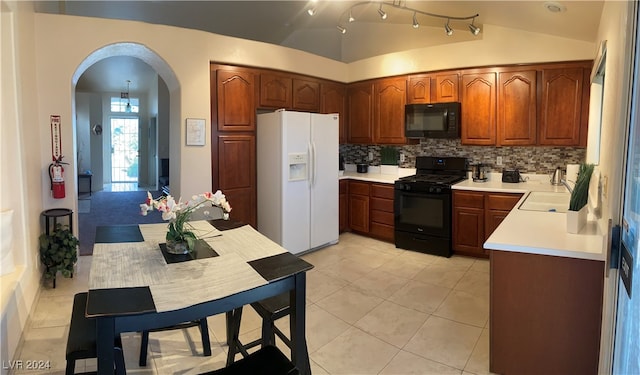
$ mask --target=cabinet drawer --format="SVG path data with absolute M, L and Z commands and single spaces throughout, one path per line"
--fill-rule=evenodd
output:
M 393 213 L 394 209 L 393 204 L 393 200 L 377 198 L 371 198 L 370 201 L 370 208 L 373 210 L 378 210 L 386 212 Z
M 394 215 L 393 213 L 376 210 L 371 210 L 370 215 L 370 221 L 393 226 L 394 224 Z
M 370 228 L 369 234 L 372 236 L 385 241 L 392 242 L 394 241 L 394 228 L 393 226 L 372 222 Z
M 360 182 L 350 181 L 349 187 L 349 191 L 351 195 L 364 195 L 369 196 L 369 184 L 367 183 Z
M 455 207 L 460 207 L 475 208 L 484 209 L 484 194 L 480 192 L 469 192 L 453 191 L 453 203 Z
M 393 200 L 394 198 L 394 187 L 392 184 L 390 185 L 371 184 L 371 196 L 374 197 L 384 198 Z
M 520 199 L 522 195 L 520 194 L 486 194 L 487 202 L 487 208 L 491 210 L 497 210 L 510 211 L 516 204 Z

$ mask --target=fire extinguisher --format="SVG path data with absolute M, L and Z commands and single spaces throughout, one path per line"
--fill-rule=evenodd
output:
M 53 198 L 58 199 L 65 198 L 65 185 L 63 173 L 64 173 L 64 169 L 61 164 L 69 164 L 62 162 L 62 156 L 61 156 L 49 165 L 49 173 Z

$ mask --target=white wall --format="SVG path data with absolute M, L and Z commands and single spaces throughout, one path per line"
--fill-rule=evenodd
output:
M 48 157 L 51 161 L 51 153 L 43 152 L 40 136 L 46 124 L 40 124 L 36 109 L 38 105 L 36 78 L 36 61 L 34 47 L 34 16 L 30 4 L 3 0 L 1 4 L 1 39 L 0 48 L 1 64 L 0 135 L 0 211 L 13 209 L 13 235 L 15 270 L 0 279 L 1 296 L 0 325 L 0 359 L 12 358 L 39 290 L 40 269 L 38 254 L 38 237 L 41 231 L 40 214 L 43 209 L 42 193 L 50 188 L 44 185 L 40 174 L 49 163 L 42 162 Z M 2 374 L 7 372 L 3 365 Z

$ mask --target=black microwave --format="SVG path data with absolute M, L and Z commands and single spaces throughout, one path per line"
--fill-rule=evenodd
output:
M 416 104 L 409 104 L 405 105 L 405 137 L 410 138 L 460 138 L 460 110 L 461 106 L 459 102 L 450 102 L 446 103 Z

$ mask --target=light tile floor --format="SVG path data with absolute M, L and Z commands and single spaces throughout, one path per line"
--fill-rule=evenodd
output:
M 352 234 L 341 234 L 339 244 L 307 254 L 302 257 L 316 267 L 307 274 L 307 336 L 313 374 L 487 374 L 489 351 L 489 262 L 485 260 L 456 256 L 448 259 L 396 248 L 391 244 Z M 198 328 L 151 333 L 147 368 L 138 367 L 140 335 L 136 333 L 123 334 L 127 374 L 195 374 L 223 367 L 226 359 L 225 328 L 224 314 L 208 318 L 213 353 L 211 357 L 204 357 Z M 73 279 L 58 277 L 57 288 L 44 287 L 25 331 L 16 359 L 29 360 L 50 360 L 52 368 L 47 373 L 63 374 L 65 366 L 64 355 L 73 294 L 87 289 L 91 256 L 79 257 L 78 267 Z M 244 308 L 240 339 L 247 343 L 259 336 L 260 318 L 251 308 Z M 96 370 L 95 359 L 78 361 L 76 372 Z M 288 334 L 288 321 L 285 317 L 276 324 Z M 286 353 L 284 343 L 278 345 Z

